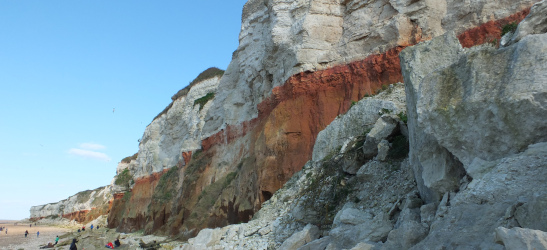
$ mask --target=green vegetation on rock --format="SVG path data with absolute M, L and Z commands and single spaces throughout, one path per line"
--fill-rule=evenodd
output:
M 503 26 L 501 32 L 501 36 L 503 36 L 508 33 L 516 31 L 517 27 L 518 27 L 518 23 L 516 22 L 512 22 Z
M 138 153 L 135 153 L 134 155 L 126 157 L 121 160 L 122 163 L 129 163 L 133 160 L 136 160 L 138 155 Z
M 130 173 L 129 169 L 125 169 L 120 173 L 118 174 L 114 183 L 117 185 L 127 187 L 125 188 L 129 188 L 133 179 L 133 177 Z
M 179 179 L 178 170 L 180 169 L 176 166 L 174 166 L 162 175 L 154 191 L 153 197 L 152 197 L 154 201 L 156 201 L 160 203 L 164 203 L 170 201 L 174 196 L 176 184 Z
M 191 81 L 189 85 L 184 88 L 180 90 L 174 95 L 170 98 L 174 101 L 181 97 L 186 95 L 189 91 L 191 87 L 195 85 L 195 84 L 208 79 L 219 76 L 220 78 L 224 73 L 225 71 L 215 67 L 212 67 L 207 69 L 198 75 L 195 79 Z
M 202 97 L 195 100 L 194 102 L 194 106 L 196 105 L 200 105 L 199 110 L 201 111 L 205 104 L 209 101 L 214 98 L 215 94 L 213 93 L 208 93 L 208 94 Z
M 192 81 L 191 81 L 189 85 L 180 90 L 174 95 L 171 97 L 172 101 L 165 109 L 156 116 L 154 117 L 153 121 L 162 115 L 167 113 L 169 109 L 173 106 L 173 102 L 183 96 L 186 96 L 187 94 L 194 85 L 202 81 L 215 77 L 219 76 L 220 78 L 224 73 L 225 71 L 215 67 L 212 67 L 207 69 L 201 73 Z
M 94 191 L 92 190 L 87 190 L 85 191 L 79 192 L 77 195 L 77 202 L 80 203 L 84 203 L 88 201 L 89 201 L 91 194 Z

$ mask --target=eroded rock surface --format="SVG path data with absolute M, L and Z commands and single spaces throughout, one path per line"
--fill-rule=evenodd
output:
M 547 140 L 547 125 L 541 117 L 546 113 L 547 86 L 545 82 L 545 73 L 547 69 L 547 55 L 537 51 L 544 51 L 547 43 L 545 34 L 528 36 L 515 45 L 501 49 L 485 46 L 463 50 L 455 36 L 450 33 L 442 37 L 407 49 L 401 55 L 407 90 L 407 102 L 409 109 L 409 127 L 411 143 L 416 146 L 411 148 L 411 162 L 415 167 L 422 184 L 422 195 L 431 196 L 431 201 L 438 200 L 442 193 L 454 191 L 458 188 L 459 181 L 467 172 L 473 179 L 479 176 L 485 161 L 497 160 L 509 154 L 520 152 L 528 145 Z M 454 183 L 449 186 L 436 184 L 440 183 Z M 424 189 L 432 189 L 430 193 Z
M 547 123 L 542 119 L 547 110 L 545 104 L 547 39 L 546 34 L 531 34 L 512 45 L 501 48 L 485 45 L 464 49 L 453 32 L 405 50 L 401 55 L 406 91 L 408 116 L 409 158 L 395 160 L 392 153 L 382 162 L 365 156 L 361 148 L 368 137 L 354 135 L 344 141 L 335 139 L 332 146 L 318 142 L 315 150 L 318 157 L 308 163 L 282 188 L 276 192 L 249 223 L 229 226 L 219 230 L 224 236 L 210 248 L 257 249 L 276 248 L 309 223 L 319 226 L 321 237 L 302 246 L 301 249 L 501 249 L 524 249 L 543 248 L 544 231 L 546 222 L 544 214 L 547 194 Z M 335 135 L 346 128 L 339 121 L 357 122 L 349 112 L 347 118 L 341 116 L 321 133 Z M 343 167 L 351 160 L 363 163 L 357 172 L 348 171 Z M 388 143 L 396 144 L 392 135 L 387 135 Z M 397 132 L 405 139 L 404 128 Z M 362 110 L 364 122 L 367 118 L 366 111 Z M 360 152 L 360 156 L 356 158 L 353 152 Z
M 477 177 L 471 173 L 482 173 L 481 160 L 492 162 L 493 158 L 474 158 L 470 160 L 478 164 L 468 165 L 467 159 L 461 159 L 465 154 L 447 146 L 448 139 L 439 140 L 431 131 L 417 132 L 416 128 L 407 128 L 401 117 L 396 116 L 404 109 L 401 100 L 379 100 L 371 110 L 392 110 L 391 116 L 398 121 L 389 135 L 377 138 L 372 136 L 366 146 L 373 152 L 365 156 L 359 144 L 365 131 L 336 121 L 338 129 L 331 129 L 323 135 L 318 134 L 340 115 L 354 109 L 369 109 L 358 100 L 375 94 L 386 86 L 403 80 L 399 55 L 402 49 L 452 30 L 465 47 L 498 40 L 502 24 L 521 20 L 535 0 L 455 1 L 455 0 L 406 1 L 407 0 L 339 1 L 339 0 L 251 0 L 244 6 L 239 46 L 222 79 L 212 79 L 192 87 L 185 97 L 178 99 L 147 127 L 139 146 L 137 158 L 124 165 L 121 164 L 116 178 L 125 173 L 131 176 L 131 180 L 120 185 L 112 183 L 116 193 L 109 219 L 109 225 L 124 231 L 145 230 L 145 232 L 175 235 L 182 238 L 195 237 L 201 228 L 246 222 L 296 173 L 306 165 L 311 176 L 327 174 L 318 170 L 319 162 L 331 155 L 337 171 L 328 173 L 325 190 L 316 190 L 320 203 L 331 208 L 322 222 L 315 218 L 326 210 L 310 210 L 299 203 L 290 206 L 292 217 L 311 223 L 331 223 L 339 206 L 333 206 L 329 192 L 341 192 L 349 181 L 363 177 L 363 185 L 351 199 L 370 200 L 374 215 L 389 214 L 374 225 L 393 225 L 392 235 L 385 230 L 379 237 L 361 237 L 364 239 L 387 241 L 394 243 L 393 246 L 410 246 L 423 238 L 426 230 L 417 225 L 416 214 L 424 214 L 423 223 L 433 222 L 436 207 L 426 204 L 420 213 L 415 209 L 407 211 L 403 201 L 409 192 L 414 192 L 413 176 L 416 176 L 421 198 L 427 202 L 436 202 L 446 197 L 445 204 L 449 203 L 450 192 L 455 192 Z M 270 221 L 258 226 L 249 221 L 251 226 L 230 226 L 225 233 L 238 239 L 253 239 L 251 248 L 278 246 L 293 233 L 303 228 L 304 224 L 276 224 Z M 441 60 L 425 62 L 429 70 L 450 65 L 451 56 L 462 57 L 461 48 L 450 47 L 453 53 L 436 52 L 448 56 Z M 411 152 L 410 163 L 404 161 L 406 138 L 410 137 L 413 150 L 422 149 L 419 157 Z M 338 242 L 335 237 L 307 244 L 328 245 L 333 249 L 348 242 Z M 377 117 L 390 114 L 362 114 L 367 117 L 363 124 L 377 123 Z M 203 105 L 195 105 L 195 101 L 214 91 L 214 97 Z M 399 227 L 416 229 L 416 235 L 404 235 Z M 400 188 L 393 196 L 377 190 Z M 515 209 L 523 216 L 532 204 Z M 409 123 L 419 122 L 418 116 L 409 114 Z M 358 242 L 369 246 L 381 246 L 378 242 Z M 273 225 L 287 225 L 282 233 Z M 458 42 L 452 38 L 444 40 L 454 45 Z M 397 218 L 412 218 L 407 224 Z M 357 116 L 346 118 L 349 122 L 356 121 Z M 414 110 L 418 105 L 410 103 L 408 108 Z M 378 196 L 370 196 L 368 192 L 379 192 Z M 420 166 L 440 166 L 440 169 Z M 389 181 L 397 180 L 403 184 L 396 184 Z M 517 152 L 527 146 L 525 142 Z

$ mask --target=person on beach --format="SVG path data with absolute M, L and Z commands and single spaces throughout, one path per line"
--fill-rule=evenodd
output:
M 8 233 L 8 229 L 6 227 L 5 232 L 6 235 Z
M 37 237 L 39 237 L 40 232 L 38 230 L 37 233 Z
M 114 244 L 116 248 L 121 246 L 121 244 L 119 240 L 119 236 L 115 241 Z
M 93 228 L 93 224 L 90 225 L 90 229 L 92 232 Z
M 26 238 L 28 234 L 28 230 L 26 230 L 25 233 L 25 238 Z
M 55 245 L 57 245 L 59 240 L 59 236 L 56 236 L 55 243 Z
M 76 244 L 77 240 L 74 238 L 69 248 L 69 250 L 77 250 L 77 248 Z

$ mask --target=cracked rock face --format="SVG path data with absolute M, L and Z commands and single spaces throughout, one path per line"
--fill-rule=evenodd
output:
M 547 124 L 542 121 L 547 108 L 547 87 L 544 76 L 547 71 L 547 53 L 536 53 L 544 50 L 547 46 L 546 34 L 527 36 L 517 44 L 498 50 L 489 46 L 476 47 L 469 49 L 462 49 L 453 33 L 448 34 L 405 50 L 401 54 L 403 75 L 406 83 L 410 138 L 411 142 L 415 146 L 411 148 L 411 163 L 415 165 L 421 185 L 422 193 L 432 201 L 439 199 L 440 194 L 457 188 L 457 181 L 465 174 L 464 169 L 474 178 L 479 175 L 481 162 L 499 159 L 504 156 L 522 151 L 528 145 L 547 140 Z M 447 186 L 435 186 L 439 181 L 446 183 L 451 181 L 455 185 Z

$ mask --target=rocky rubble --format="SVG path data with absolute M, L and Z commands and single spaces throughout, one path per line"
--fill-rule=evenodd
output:
M 371 157 L 365 157 L 362 149 L 370 129 L 374 128 L 374 123 L 367 124 L 369 119 L 381 120 L 386 117 L 400 121 L 400 117 L 382 112 L 404 112 L 404 103 L 398 102 L 404 95 L 402 84 L 397 84 L 377 96 L 365 98 L 353 106 L 346 114 L 342 115 L 319 136 L 318 140 L 336 133 L 343 134 L 346 129 L 355 135 L 338 144 L 317 152 L 331 152 L 318 161 L 311 161 L 268 201 L 264 203 L 262 208 L 249 223 L 228 226 L 223 228 L 202 230 L 197 237 L 189 240 L 181 249 L 294 249 L 320 249 L 319 247 L 334 249 L 352 247 L 361 242 L 365 242 L 372 246 L 386 240 L 401 214 L 402 210 L 419 207 L 422 201 L 417 196 L 417 191 L 408 161 L 404 156 L 390 154 L 384 161 L 375 160 Z M 382 138 L 386 141 L 392 141 L 398 136 L 405 138 L 400 131 L 405 129 L 398 129 Z M 358 165 L 357 171 L 347 170 L 346 165 Z M 357 123 L 350 126 L 340 121 L 349 121 Z M 408 153 L 408 145 L 404 142 L 402 146 Z M 394 123 L 405 128 L 405 122 Z M 360 121 L 357 117 L 366 117 Z

